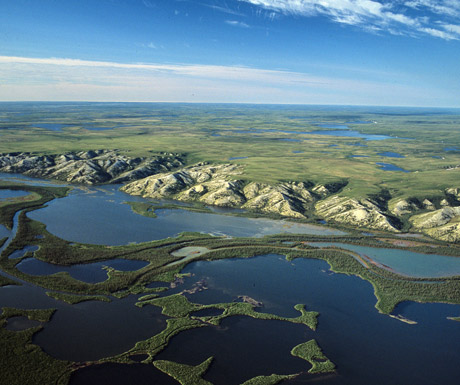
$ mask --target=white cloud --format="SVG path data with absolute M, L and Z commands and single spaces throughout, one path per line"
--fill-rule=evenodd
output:
M 240 21 L 230 20 L 226 20 L 225 23 L 232 26 L 243 28 L 250 28 L 250 26 L 246 23 Z
M 136 101 L 232 102 L 267 103 L 338 104 L 407 105 L 447 105 L 458 98 L 433 89 L 423 89 L 399 82 L 394 82 L 391 75 L 380 81 L 365 81 L 359 76 L 353 78 L 325 77 L 315 76 L 304 73 L 233 66 L 193 65 L 175 64 L 122 63 L 59 58 L 33 58 L 0 56 L 0 100 L 6 101 L 19 100 L 37 100 Z
M 431 12 L 442 15 L 456 17 L 460 16 L 460 1 L 456 0 L 413 0 L 404 2 L 404 5 L 410 8 L 420 10 L 425 9 Z
M 239 0 L 274 12 L 304 16 L 325 16 L 338 23 L 356 26 L 368 31 L 386 31 L 390 33 L 412 36 L 420 36 L 426 34 L 448 40 L 460 40 L 460 33 L 453 31 L 449 33 L 437 28 L 437 24 L 447 18 L 460 16 L 460 0 L 432 0 L 392 1 L 386 0 L 381 2 L 372 0 Z M 425 13 L 430 11 L 430 17 Z M 413 10 L 410 14 L 407 9 Z

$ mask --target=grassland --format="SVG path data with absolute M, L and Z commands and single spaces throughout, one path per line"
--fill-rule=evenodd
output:
M 273 107 L 269 106 L 137 104 L 133 105 L 75 104 L 40 105 L 36 109 L 33 104 L 0 105 L 0 115 L 7 120 L 0 123 L 1 133 L 0 152 L 25 151 L 54 154 L 58 147 L 60 152 L 110 148 L 134 155 L 144 156 L 161 151 L 186 153 L 189 165 L 200 161 L 227 162 L 232 157 L 248 157 L 231 161 L 245 165 L 243 178 L 263 182 L 276 182 L 290 180 L 323 183 L 347 179 L 349 183 L 342 195 L 360 197 L 387 189 L 396 197 L 422 197 L 439 195 L 445 188 L 457 186 L 460 169 L 446 170 L 460 163 L 460 152 L 443 150 L 460 141 L 460 116 L 457 110 L 438 110 L 426 111 L 422 109 L 349 108 L 286 106 Z M 330 130 L 317 124 L 347 124 L 350 129 L 366 134 L 390 135 L 392 139 L 380 140 L 365 140 L 361 138 L 311 134 L 305 132 L 324 132 Z M 412 172 L 408 173 L 382 171 L 375 162 L 388 162 Z M 36 127 L 44 123 L 63 124 L 62 130 L 58 132 Z M 377 154 L 389 151 L 397 152 L 406 158 L 388 158 Z M 98 127 L 115 127 L 111 130 L 96 131 L 85 128 Z M 301 142 L 284 141 L 279 139 L 295 139 Z M 366 124 L 352 123 L 358 121 L 370 122 Z M 367 156 L 354 159 L 355 155 Z

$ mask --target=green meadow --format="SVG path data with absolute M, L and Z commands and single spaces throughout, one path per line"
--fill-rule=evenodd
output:
M 417 197 L 422 198 L 439 195 L 445 188 L 458 186 L 460 171 L 460 151 L 455 151 L 455 146 L 460 143 L 460 110 L 367 107 L 281 106 L 176 104 L 158 103 L 40 103 L 1 103 L 0 108 L 0 152 L 22 152 L 51 153 L 96 149 L 117 149 L 132 156 L 145 156 L 160 152 L 185 153 L 188 165 L 202 161 L 238 163 L 244 165 L 243 179 L 273 183 L 289 180 L 319 183 L 347 180 L 350 184 L 342 191 L 343 195 L 361 197 L 388 189 L 394 197 Z M 357 131 L 361 135 L 386 135 L 391 138 L 383 140 L 367 140 L 361 137 L 328 135 L 331 129 L 349 135 Z M 386 171 L 377 165 L 378 161 L 388 163 L 408 171 Z M 405 157 L 400 158 L 386 157 L 378 154 L 392 151 Z M 323 127 L 327 125 L 347 125 L 348 130 Z

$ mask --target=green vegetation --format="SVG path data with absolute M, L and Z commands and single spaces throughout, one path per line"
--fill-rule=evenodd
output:
M 95 301 L 110 302 L 111 300 L 107 297 L 103 296 L 91 295 L 78 295 L 59 292 L 46 292 L 46 295 L 53 298 L 57 300 L 63 301 L 69 304 L 75 304 L 87 301 Z
M 170 339 L 181 332 L 194 328 L 205 327 L 206 325 L 198 320 L 185 317 L 180 318 L 175 318 L 167 319 L 167 327 L 160 333 L 144 341 L 137 342 L 135 346 L 127 352 L 117 356 L 106 359 L 106 361 L 119 362 L 130 362 L 129 356 L 135 354 L 146 354 L 150 357 L 142 362 L 151 363 L 156 354 L 162 351 L 169 343 Z
M 24 197 L 20 197 L 0 203 L 0 223 L 11 229 L 13 225 L 13 219 L 15 214 L 19 211 L 26 209 L 37 208 L 50 201 L 56 198 L 64 197 L 68 192 L 70 188 L 62 187 L 48 187 L 24 185 L 2 183 L 0 185 L 0 189 L 19 190 L 30 192 L 30 194 Z
M 0 275 L 0 287 L 10 285 L 17 285 L 19 284 L 15 281 L 7 277 L 5 277 L 2 275 Z
M 192 319 L 198 319 L 210 324 L 218 325 L 223 318 L 236 315 L 247 316 L 257 319 L 272 320 L 278 320 L 300 324 L 304 324 L 313 330 L 316 330 L 318 312 L 306 312 L 305 305 L 299 304 L 294 307 L 302 314 L 295 318 L 288 318 L 279 316 L 272 314 L 255 312 L 253 304 L 241 302 L 224 303 L 208 305 L 204 305 L 192 303 L 184 296 L 180 294 L 176 294 L 170 296 L 152 299 L 136 303 L 137 306 L 153 305 L 162 307 L 162 314 L 172 317 L 186 317 L 191 316 Z M 224 310 L 222 315 L 216 316 L 201 317 L 193 316 L 192 312 L 211 308 Z
M 59 106 L 59 121 L 66 125 L 60 133 L 34 127 L 33 122 L 56 123 L 56 111 L 51 105 L 29 110 L 23 105 L 25 115 L 8 115 L 8 122 L 0 122 L 0 127 L 7 126 L 10 130 L 2 130 L 1 152 L 28 151 L 53 154 L 58 147 L 62 152 L 87 150 L 99 148 L 115 148 L 132 156 L 145 156 L 160 152 L 186 153 L 189 164 L 201 161 L 226 162 L 232 157 L 248 157 L 232 161 L 245 165 L 244 179 L 273 183 L 286 180 L 313 181 L 320 184 L 347 179 L 350 183 L 341 194 L 352 197 L 377 193 L 383 188 L 389 189 L 395 197 L 437 196 L 445 188 L 457 186 L 460 169 L 446 170 L 459 164 L 460 153 L 443 151 L 447 143 L 460 143 L 459 115 L 451 112 L 428 114 L 418 111 L 401 114 L 396 110 L 388 110 L 383 113 L 372 108 L 350 108 L 339 112 L 334 108 L 309 108 L 290 106 L 275 109 L 271 106 L 171 105 L 127 105 L 82 105 L 76 109 Z M 391 135 L 394 139 L 366 141 L 360 138 L 310 134 L 303 132 L 328 131 L 313 122 L 329 124 L 346 124 L 352 129 L 367 134 Z M 375 162 L 387 162 L 413 172 L 409 173 L 382 171 Z M 401 153 L 406 158 L 386 158 L 377 154 L 388 151 Z M 96 131 L 85 130 L 86 125 L 114 127 L 114 130 Z M 301 142 L 287 142 L 278 139 L 297 139 Z M 367 124 L 346 123 L 357 121 L 371 122 Z M 329 165 L 326 173 L 323 166 L 324 161 Z M 368 156 L 352 159 L 353 155 Z
M 2 383 L 12 385 L 35 384 L 50 384 L 63 385 L 67 384 L 70 377 L 71 369 L 71 363 L 54 359 L 45 353 L 37 346 L 32 343 L 32 338 L 34 334 L 41 330 L 42 326 L 35 327 L 20 331 L 9 331 L 4 328 L 8 318 L 16 316 L 25 316 L 32 320 L 43 322 L 48 322 L 54 311 L 53 309 L 43 310 L 23 310 L 8 308 L 2 308 L 3 312 L 0 316 L 0 353 L 1 357 L 0 364 L 0 370 Z
M 205 374 L 212 362 L 213 358 L 214 357 L 210 357 L 202 363 L 196 366 L 192 366 L 163 360 L 154 361 L 153 364 L 159 369 L 170 376 L 177 380 L 180 384 L 185 385 L 212 385 L 210 382 L 203 380 L 202 376 Z
M 303 359 L 311 363 L 312 367 L 309 371 L 309 373 L 325 373 L 334 371 L 335 366 L 323 353 L 315 340 L 311 340 L 307 342 L 298 345 L 292 349 L 291 354 L 298 357 Z
M 195 212 L 206 213 L 210 213 L 213 211 L 203 205 L 198 204 L 190 205 L 166 204 L 152 204 L 145 202 L 126 202 L 131 208 L 133 212 L 137 214 L 152 218 L 156 218 L 157 216 L 155 212 L 156 210 L 165 209 L 180 209 Z

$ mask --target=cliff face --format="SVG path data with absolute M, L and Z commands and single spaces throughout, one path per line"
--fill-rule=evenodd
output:
M 306 218 L 306 211 L 310 209 L 313 202 L 320 198 L 318 194 L 310 190 L 310 184 L 299 182 L 288 182 L 276 185 L 272 185 L 255 182 L 248 182 L 238 179 L 237 176 L 242 173 L 242 167 L 233 164 L 213 165 L 202 163 L 197 165 L 184 168 L 177 172 L 171 173 L 164 173 L 146 178 L 142 180 L 130 183 L 121 189 L 130 194 L 154 198 L 171 198 L 184 201 L 197 201 L 211 205 L 242 208 L 255 211 L 275 214 L 288 217 L 301 218 Z M 323 194 L 331 194 L 325 186 L 317 186 Z
M 75 152 L 53 155 L 34 155 L 30 153 L 22 153 L 0 154 L 0 172 L 21 173 L 29 176 L 50 178 L 74 183 L 89 184 L 112 183 L 118 183 L 140 179 L 161 172 L 168 171 L 184 165 L 181 156 L 173 154 L 163 154 L 149 158 L 132 158 L 118 154 L 116 151 L 102 150 L 97 151 Z
M 455 207 L 446 207 L 430 212 L 412 216 L 409 220 L 414 228 L 425 233 L 433 238 L 451 242 L 456 242 L 460 241 L 460 206 Z
M 325 200 L 321 201 L 316 204 L 316 213 L 320 216 L 339 223 L 361 227 L 396 232 L 400 231 L 397 225 L 390 217 L 386 215 L 384 211 L 377 203 L 367 199 L 357 199 L 345 197 L 333 196 Z

